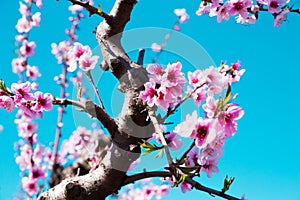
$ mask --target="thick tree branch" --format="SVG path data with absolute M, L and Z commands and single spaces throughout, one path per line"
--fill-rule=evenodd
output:
M 101 108 L 89 100 L 84 104 L 68 100 L 64 100 L 58 103 L 77 105 L 92 116 L 97 118 L 111 133 L 112 145 L 110 150 L 106 155 L 98 168 L 86 175 L 70 178 L 63 181 L 58 185 L 42 194 L 38 199 L 104 199 L 105 197 L 118 191 L 126 178 L 126 173 L 131 163 L 139 157 L 141 152 L 140 145 L 142 139 L 146 139 L 152 136 L 154 129 L 152 122 L 148 118 L 148 114 L 145 103 L 139 98 L 139 94 L 148 78 L 146 70 L 131 60 L 124 51 L 120 41 L 125 25 L 129 21 L 131 12 L 137 0 L 117 0 L 110 13 L 110 18 L 105 20 L 98 25 L 96 34 L 103 56 L 103 65 L 108 66 L 112 72 L 119 81 L 121 86 L 119 88 L 125 93 L 125 97 L 122 110 L 118 118 L 114 120 Z

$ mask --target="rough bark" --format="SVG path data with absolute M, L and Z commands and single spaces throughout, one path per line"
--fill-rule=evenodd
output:
M 138 97 L 140 91 L 143 87 L 143 85 L 148 79 L 146 70 L 141 66 L 131 61 L 122 47 L 121 42 L 122 33 L 126 24 L 130 19 L 130 15 L 133 8 L 137 1 L 135 0 L 116 0 L 115 4 L 109 14 L 110 17 L 105 18 L 97 27 L 96 35 L 102 51 L 103 59 L 101 66 L 104 70 L 110 69 L 113 74 L 120 82 L 120 90 L 125 93 L 125 97 L 122 111 L 117 119 L 111 119 L 108 117 L 102 120 L 102 116 L 107 114 L 97 106 L 93 104 L 85 105 L 88 113 L 100 120 L 107 129 L 111 135 L 112 143 L 111 149 L 106 155 L 97 169 L 83 176 L 74 177 L 63 180 L 62 182 L 39 196 L 39 200 L 48 199 L 83 199 L 87 200 L 98 199 L 104 199 L 109 195 L 117 192 L 126 178 L 126 173 L 131 163 L 139 157 L 141 152 L 140 145 L 141 139 L 149 138 L 154 131 L 153 125 L 148 119 L 148 113 L 145 105 Z

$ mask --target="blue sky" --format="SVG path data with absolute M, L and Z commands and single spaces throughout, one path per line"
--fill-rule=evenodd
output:
M 152 42 L 161 42 L 167 30 L 159 30 L 157 34 L 153 34 L 151 30 L 156 31 L 160 28 L 171 28 L 176 18 L 173 13 L 173 9 L 185 7 L 191 18 L 187 24 L 182 25 L 181 33 L 186 35 L 175 34 L 171 38 L 168 45 L 172 53 L 163 53 L 159 61 L 163 63 L 173 62 L 179 57 L 186 65 L 185 71 L 195 68 L 205 68 L 210 58 L 217 64 L 221 61 L 233 62 L 239 59 L 247 71 L 239 84 L 233 85 L 233 91 L 240 93 L 237 101 L 245 110 L 245 116 L 240 120 L 237 134 L 226 143 L 225 152 L 218 166 L 221 172 L 214 175 L 212 179 L 207 179 L 205 173 L 200 179 L 202 184 L 221 189 L 223 180 L 226 175 L 237 177 L 229 193 L 238 197 L 245 193 L 247 199 L 300 200 L 300 150 L 299 146 L 300 134 L 299 124 L 300 120 L 299 114 L 300 82 L 299 75 L 300 15 L 290 14 L 287 21 L 280 28 L 274 28 L 272 16 L 268 14 L 261 14 L 256 25 L 246 26 L 236 24 L 233 20 L 217 24 L 216 19 L 206 16 L 198 17 L 194 14 L 199 4 L 198 0 L 188 3 L 182 0 L 154 0 L 150 1 L 140 0 L 133 12 L 126 30 L 132 30 L 138 28 L 153 27 L 145 30 L 129 42 L 134 43 L 133 47 L 124 45 L 130 51 L 130 55 L 135 59 L 137 46 L 144 41 L 149 41 L 149 47 Z M 58 95 L 59 89 L 52 77 L 60 73 L 61 67 L 57 65 L 54 56 L 50 54 L 52 42 L 58 42 L 66 38 L 63 30 L 70 25 L 67 19 L 69 14 L 67 1 L 44 1 L 41 26 L 33 30 L 29 38 L 37 42 L 36 55 L 28 62 L 39 66 L 43 75 L 40 79 L 40 90 Z M 19 169 L 15 163 L 13 145 L 18 139 L 16 128 L 13 123 L 14 113 L 7 114 L 1 109 L 0 114 L 0 124 L 4 124 L 4 130 L 0 135 L 0 199 L 10 199 L 18 191 L 19 183 Z M 19 5 L 17 1 L 5 1 L 0 3 L 2 10 L 0 14 L 2 26 L 0 33 L 0 78 L 4 79 L 8 86 L 19 78 L 11 72 L 11 60 L 15 57 L 14 50 L 15 25 L 19 16 L 18 9 Z M 120 107 L 117 99 L 119 95 L 116 91 L 116 82 L 109 73 L 101 73 L 98 85 L 110 113 L 116 116 Z M 45 113 L 44 119 L 40 120 L 39 133 L 39 140 L 46 145 L 54 139 L 56 116 L 55 108 L 53 112 Z M 92 47 L 96 47 L 97 43 L 92 32 L 101 19 L 96 16 L 82 20 L 79 33 L 79 41 Z M 184 195 L 180 191 L 175 189 L 166 199 L 217 199 L 199 191 L 190 192 Z M 69 108 L 63 132 L 65 138 L 74 128 L 79 123 L 72 118 L 74 112 Z M 109 10 L 113 1 L 101 1 L 104 10 Z M 189 45 L 199 44 L 202 48 L 202 53 L 197 56 L 198 48 Z M 150 51 L 146 51 L 146 62 L 150 60 L 153 55 Z M 156 167 L 143 157 L 143 163 L 148 164 L 151 169 Z M 182 113 L 188 112 L 192 107 L 184 106 Z M 300 3 L 295 1 L 295 6 L 300 7 Z M 193 66 L 187 63 L 194 63 L 194 58 L 197 63 Z M 155 163 L 162 163 L 160 159 Z

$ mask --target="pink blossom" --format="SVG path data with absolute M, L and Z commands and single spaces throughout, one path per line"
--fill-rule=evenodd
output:
M 287 14 L 291 11 L 288 9 L 286 9 L 282 11 L 277 15 L 276 16 L 274 19 L 274 27 L 276 27 L 276 28 L 280 26 L 284 20 L 285 22 L 287 18 Z
M 18 119 L 16 119 L 15 122 L 18 126 L 18 134 L 19 136 L 27 139 L 33 136 L 33 134 L 37 132 L 37 124 L 32 121 L 31 119 L 22 117 L 24 118 Z
M 231 9 L 230 7 L 229 14 L 232 15 L 238 14 L 240 15 L 244 18 L 246 18 L 248 15 L 247 7 L 248 8 L 252 5 L 252 1 L 250 0 L 231 0 L 230 3 Z
M 199 158 L 199 154 L 198 150 L 199 151 L 198 147 L 195 147 L 188 153 L 186 162 L 183 164 L 188 167 L 190 166 L 191 167 L 196 165 L 197 164 L 198 156 Z
M 203 119 L 200 117 L 192 134 L 191 137 L 195 139 L 195 143 L 197 147 L 201 148 L 206 146 L 207 145 L 206 138 L 208 137 L 210 129 L 210 120 L 206 119 Z
M 23 16 L 23 17 L 19 19 L 17 23 L 16 28 L 19 33 L 28 33 L 31 29 L 32 27 L 30 23 L 26 18 L 26 17 Z
M 280 5 L 281 6 L 282 6 L 288 3 L 290 1 L 288 0 L 268 0 L 268 11 L 271 13 L 277 13 L 281 11 Z
M 40 111 L 46 110 L 48 111 L 52 109 L 52 99 L 51 101 L 52 95 L 48 93 L 45 93 L 43 96 L 42 92 L 38 92 L 40 91 L 34 93 L 35 100 L 35 104 L 32 108 L 32 110 L 39 112 Z
M 185 181 L 181 183 L 180 187 L 183 193 L 186 193 L 187 191 L 191 191 L 192 187 L 192 185 Z
M 211 9 L 211 4 L 206 1 L 202 1 L 199 6 L 196 12 L 196 15 L 201 16 L 207 13 L 209 13 L 212 8 Z
M 88 56 L 91 56 L 92 53 L 90 47 L 88 46 L 83 46 L 81 43 L 75 42 L 71 52 L 74 56 L 76 60 L 79 60 L 81 57 L 82 56 L 85 54 Z
M 16 58 L 12 60 L 12 69 L 14 73 L 22 73 L 26 68 L 26 62 L 25 58 L 21 57 L 17 58 Z
M 166 139 L 168 146 L 173 150 L 179 150 L 177 149 L 181 148 L 182 144 L 182 140 L 177 137 L 176 132 L 175 134 L 172 130 L 167 136 Z
M 8 96 L 0 96 L 0 107 L 4 107 L 5 108 L 7 112 L 12 112 L 14 110 L 15 104 L 12 98 Z
M 32 151 L 30 145 L 27 144 L 23 145 L 20 149 L 20 155 L 16 157 L 16 163 L 20 165 L 20 168 L 23 172 L 27 167 L 28 169 L 31 165 L 31 159 Z
M 85 53 L 85 54 L 82 55 L 79 61 L 79 68 L 83 70 L 84 71 L 88 71 L 94 69 L 98 61 L 99 57 L 100 56 L 91 56 Z
M 213 118 L 215 114 L 217 108 L 216 103 L 217 105 L 217 101 L 214 98 L 213 96 L 208 96 L 206 100 L 206 103 L 202 106 L 204 111 L 206 112 L 206 116 L 209 118 Z
M 41 17 L 41 13 L 40 12 L 36 12 L 33 16 L 32 14 L 32 26 L 40 26 Z
M 31 91 L 31 86 L 30 82 L 26 81 L 28 82 L 22 83 L 13 83 L 11 86 L 12 93 L 13 92 L 15 92 L 15 102 L 19 102 L 23 97 L 26 100 L 33 100 L 33 95 Z
M 200 172 L 206 172 L 208 178 L 209 176 L 209 178 L 212 177 L 212 173 L 215 172 L 219 172 L 217 165 L 218 161 L 217 163 L 217 160 L 210 160 L 212 161 L 208 161 L 205 165 L 201 167 Z
M 242 108 L 236 104 L 227 104 L 225 108 L 225 112 L 221 113 L 219 117 L 219 121 L 220 123 L 224 128 L 225 133 L 225 137 L 229 137 L 233 136 L 236 132 L 237 128 L 237 125 L 236 120 L 239 120 L 244 114 L 244 112 Z
M 227 2 L 224 3 L 224 4 L 217 7 L 213 8 L 209 14 L 210 17 L 217 16 L 217 22 L 219 23 L 223 21 L 221 20 L 226 20 L 228 21 L 230 16 L 229 11 L 231 7 L 229 3 Z
M 23 44 L 20 48 L 20 52 L 25 56 L 27 57 L 35 55 L 34 54 L 34 50 L 36 46 L 35 42 L 31 41 L 33 42 L 28 42 L 26 39 L 23 43 Z
M 69 11 L 73 12 L 71 13 L 74 14 L 77 12 L 81 12 L 83 8 L 82 6 L 78 5 L 73 5 L 68 7 Z
M 189 84 L 194 87 L 196 87 L 200 86 L 205 83 L 206 79 L 204 75 L 205 75 L 201 70 L 197 70 L 193 72 L 188 72 L 188 76 Z
M 198 119 L 197 112 L 198 111 L 194 111 L 191 115 L 189 114 L 187 114 L 185 120 L 176 126 L 173 132 L 183 137 L 190 137 L 192 133 L 196 126 L 197 122 L 197 117 Z
M 202 101 L 206 99 L 206 91 L 204 87 L 202 87 L 193 92 L 189 87 L 188 90 L 188 91 L 192 93 L 192 97 L 191 95 L 192 98 L 195 102 L 197 106 L 200 106 Z
M 177 24 L 176 23 L 173 27 L 174 30 L 179 31 L 181 30 L 180 26 Z M 152 49 L 153 49 L 153 48 L 152 47 Z
M 160 109 L 167 110 L 172 104 L 176 103 L 176 99 L 172 94 L 170 91 L 170 89 L 164 87 L 160 87 L 157 91 L 156 105 L 160 106 L 162 108 Z
M 163 51 L 162 50 L 162 46 L 156 43 L 152 43 L 151 47 L 152 51 L 157 52 Z
M 178 16 L 180 24 L 181 23 L 186 23 L 188 21 L 189 17 L 190 16 L 186 13 L 186 9 L 182 8 L 184 9 L 175 9 L 174 12 L 175 15 Z
M 35 166 L 30 170 L 30 174 L 29 177 L 33 178 L 31 179 L 46 178 L 46 176 L 45 169 L 40 168 L 40 167 Z
M 176 62 L 172 64 L 169 63 L 167 66 L 166 72 L 167 73 L 163 74 L 162 79 L 163 80 L 162 85 L 165 87 L 169 87 L 170 92 L 171 92 L 176 96 L 177 96 L 181 95 L 184 84 L 185 86 L 186 80 L 183 73 L 181 72 L 182 66 L 183 65 L 179 62 Z
M 205 78 L 206 76 L 206 82 L 208 82 L 210 84 L 209 89 L 209 91 L 208 91 L 210 95 L 217 94 L 221 93 L 221 92 L 227 88 L 229 81 L 230 81 L 228 77 L 223 75 L 218 69 L 212 66 L 203 71 Z
M 145 86 L 145 90 L 140 93 L 140 98 L 144 101 L 146 101 L 149 106 L 152 107 L 155 103 L 156 101 L 155 100 L 157 95 L 157 91 L 155 87 L 156 84 L 153 82 L 148 82 L 143 86 Z
M 42 7 L 42 0 L 34 0 L 35 3 L 38 8 L 41 9 Z
M 147 66 L 147 70 L 149 74 L 150 81 L 154 81 L 157 84 L 161 84 L 163 80 L 162 81 L 163 75 L 165 72 L 162 67 L 161 65 L 155 64 L 150 64 Z
M 32 80 L 36 80 L 37 76 L 38 77 L 42 75 L 39 73 L 39 68 L 35 66 L 27 66 L 26 75 L 26 76 L 31 78 Z
M 71 60 L 72 62 L 74 57 L 69 51 L 71 48 L 70 43 L 66 41 L 62 41 L 57 45 L 56 43 L 52 43 L 51 46 L 52 48 L 51 53 L 54 54 L 58 61 L 58 64 L 62 64 L 63 60 L 67 66 L 68 65 L 69 65 Z
M 39 188 L 36 186 L 38 186 L 37 179 L 35 179 L 27 177 L 23 177 L 21 183 L 22 181 L 22 187 L 30 196 L 38 193 L 39 192 Z
M 80 155 L 80 153 L 90 142 L 92 136 L 92 132 L 83 127 L 79 126 L 76 130 L 74 130 L 72 134 L 68 140 L 63 141 L 63 143 L 61 153 L 62 159 L 63 159 L 68 156 L 72 159 L 75 158 Z
M 20 5 L 19 12 L 20 12 L 22 16 L 28 16 L 30 12 L 29 7 L 28 6 L 24 4 L 20 1 L 19 4 Z

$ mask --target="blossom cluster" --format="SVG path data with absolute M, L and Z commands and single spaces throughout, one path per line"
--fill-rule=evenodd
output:
M 214 0 L 210 1 L 206 0 L 202 0 L 198 9 L 196 12 L 197 15 L 209 14 L 210 18 L 216 16 L 219 23 L 223 20 L 229 20 L 231 16 L 235 16 L 237 23 L 246 24 L 254 24 L 258 18 L 259 11 L 264 11 L 266 10 L 274 16 L 274 26 L 277 27 L 281 25 L 282 21 L 285 21 L 290 10 L 287 6 L 290 0 L 256 0 L 255 2 L 251 0 L 228 0 L 224 2 L 223 0 Z
M 174 105 L 180 101 L 180 97 L 183 91 L 183 86 L 185 85 L 186 81 L 183 73 L 181 72 L 182 66 L 180 62 L 176 62 L 171 64 L 169 63 L 166 69 L 163 69 L 162 65 L 152 64 L 148 64 L 147 70 L 149 73 L 149 81 L 145 85 L 145 90 L 140 93 L 140 98 L 146 102 L 151 107 L 156 105 L 163 109 L 163 110 L 167 110 Z
M 126 190 L 120 192 L 119 196 L 118 194 L 118 199 L 123 200 L 150 200 L 154 198 L 157 199 L 162 199 L 162 197 L 168 194 L 170 189 L 170 187 L 166 184 L 162 183 L 161 185 L 157 185 L 153 183 L 153 182 L 150 178 L 140 181 L 138 184 L 134 185 L 132 184 L 128 185 Z
M 0 97 L 0 108 L 5 108 L 7 112 L 12 112 L 16 106 L 19 110 L 18 114 L 24 116 L 29 119 L 33 119 L 35 117 L 42 117 L 42 111 L 46 110 L 47 111 L 52 109 L 52 98 L 51 94 L 47 93 L 43 93 L 39 91 L 35 92 L 32 91 L 32 87 L 35 87 L 35 85 L 29 82 L 21 83 L 13 83 L 10 90 L 4 86 L 3 82 L 1 80 Z
M 28 63 L 28 58 L 33 56 L 35 53 L 35 49 L 36 45 L 34 41 L 29 41 L 29 33 L 33 27 L 37 27 L 40 25 L 41 17 L 41 13 L 39 12 L 32 13 L 32 6 L 35 5 L 39 10 L 42 6 L 42 0 L 36 0 L 31 3 L 27 1 L 22 2 L 22 1 L 19 2 L 20 6 L 19 11 L 22 17 L 18 21 L 16 27 L 18 33 L 16 38 L 18 49 L 17 51 L 18 57 L 12 60 L 12 68 L 13 72 L 19 75 L 21 80 L 25 76 L 27 81 L 30 77 L 31 80 L 36 80 L 36 78 L 40 76 L 40 74 L 37 66 L 30 66 Z
M 147 70 L 149 73 L 149 81 L 145 85 L 145 90 L 140 93 L 140 98 L 146 102 L 150 107 L 156 105 L 170 113 L 187 98 L 192 98 L 197 106 L 202 105 L 204 115 L 199 117 L 195 110 L 191 115 L 188 114 L 183 122 L 177 125 L 175 129 L 166 134 L 166 140 L 170 148 L 175 150 L 181 147 L 182 141 L 177 136 L 194 139 L 195 145 L 192 151 L 187 154 L 187 159 L 183 165 L 185 167 L 199 167 L 199 172 L 206 172 L 208 177 L 211 177 L 213 172 L 218 172 L 217 164 L 219 157 L 222 157 L 225 140 L 235 135 L 237 128 L 237 122 L 244 114 L 243 109 L 238 105 L 231 102 L 236 96 L 232 97 L 231 86 L 233 83 L 238 82 L 245 71 L 242 67 L 239 61 L 229 65 L 223 63 L 217 68 L 212 66 L 204 70 L 197 70 L 193 72 L 188 72 L 188 81 L 187 94 L 183 99 L 181 96 L 186 81 L 181 71 L 182 65 L 178 62 L 168 65 L 167 69 L 163 70 L 162 66 L 157 64 L 152 64 L 148 65 Z M 183 192 L 190 190 L 191 186 L 184 181 L 181 186 Z M 156 133 L 153 137 L 160 143 L 160 140 Z M 224 97 L 221 96 L 226 93 Z
M 19 164 L 23 176 L 21 180 L 21 185 L 23 189 L 27 194 L 28 196 L 32 196 L 38 194 L 43 186 L 43 181 L 48 175 L 47 170 L 48 172 L 49 164 L 51 161 L 51 150 L 40 145 L 36 143 L 36 139 L 32 139 L 33 144 L 26 143 L 22 140 L 16 145 L 16 149 L 19 149 L 19 152 L 16 158 L 16 163 Z M 36 137 L 36 133 L 35 135 L 34 137 Z M 35 142 L 35 146 L 33 145 Z

